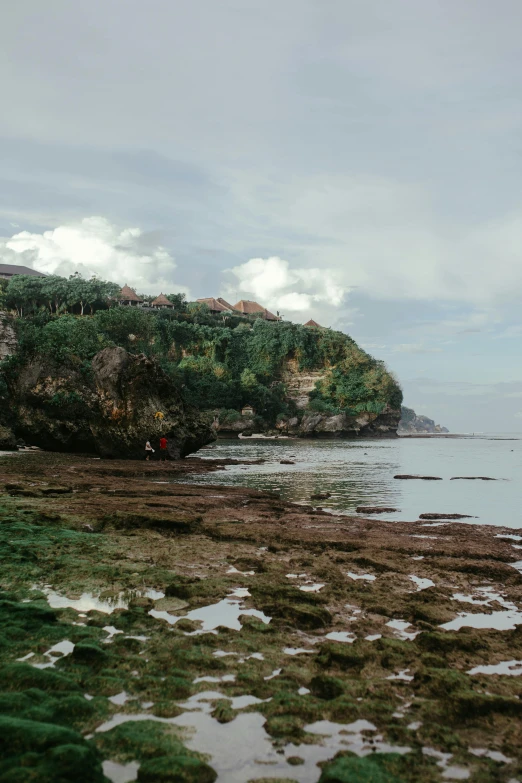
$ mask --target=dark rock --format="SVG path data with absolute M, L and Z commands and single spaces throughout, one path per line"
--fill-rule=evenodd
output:
M 419 519 L 426 520 L 437 520 L 452 519 L 475 518 L 470 515 L 454 513 L 424 513 L 419 515 Z
M 450 480 L 474 480 L 493 481 L 498 480 L 498 479 L 490 477 L 480 476 L 458 476 L 456 477 L 451 477 Z
M 356 513 L 367 514 L 393 513 L 399 511 L 399 509 L 391 507 L 385 507 L 363 506 L 358 506 L 356 509 Z
M 310 498 L 312 500 L 318 500 L 327 499 L 331 497 L 331 493 L 325 492 L 327 493 L 316 493 L 311 495 Z
M 430 476 L 416 475 L 402 474 L 394 475 L 394 479 L 407 480 L 407 479 L 430 480 L 442 480 L 441 477 Z
M 119 347 L 104 349 L 94 356 L 91 365 L 92 373 L 88 376 L 73 367 L 40 357 L 22 367 L 9 388 L 12 426 L 17 437 L 30 438 L 35 445 L 54 451 L 73 451 L 97 453 L 105 457 L 142 459 L 147 439 L 157 449 L 160 436 L 166 435 L 170 459 L 179 459 L 216 439 L 208 416 L 186 405 L 179 391 L 157 363 L 143 355 L 133 355 Z M 58 405 L 54 402 L 58 397 L 63 401 Z M 159 411 L 163 417 L 155 417 Z
M 72 492 L 72 488 L 65 486 L 48 486 L 44 487 L 40 487 L 40 492 L 44 495 L 49 495 L 54 494 L 59 495 L 64 494 L 68 494 Z
M 295 462 L 290 460 L 280 460 L 280 464 L 292 465 L 296 463 Z
M 15 451 L 17 448 L 17 441 L 14 432 L 10 428 L 0 425 L 0 451 Z
M 318 698 L 325 700 L 332 700 L 343 694 L 345 689 L 342 681 L 337 678 L 325 675 L 318 675 L 311 680 L 310 687 L 311 693 Z
M 137 780 L 141 783 L 214 783 L 218 774 L 206 763 L 196 758 L 186 755 L 179 756 L 166 756 L 150 759 L 142 763 L 138 771 Z

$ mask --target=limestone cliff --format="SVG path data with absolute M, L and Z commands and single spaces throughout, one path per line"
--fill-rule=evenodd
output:
M 16 435 L 35 445 L 54 450 L 90 452 L 106 457 L 143 458 L 145 442 L 149 439 L 156 450 L 160 436 L 167 436 L 170 456 L 177 459 L 195 451 L 215 438 L 209 417 L 186 405 L 157 363 L 142 355 L 133 355 L 118 346 L 104 349 L 95 355 L 87 372 L 82 365 L 72 369 L 40 357 L 22 366 L 9 386 L 9 401 L 13 429 Z
M 17 341 L 12 319 L 7 313 L 0 311 L 0 361 L 15 353 L 17 344 Z
M 280 434 L 291 435 L 299 437 L 320 438 L 377 437 L 396 437 L 399 413 L 391 409 L 385 409 L 382 413 L 378 414 L 366 412 L 353 416 L 346 414 L 327 414 L 310 411 L 306 412 L 302 417 L 293 417 L 279 420 L 276 426 L 277 430 Z

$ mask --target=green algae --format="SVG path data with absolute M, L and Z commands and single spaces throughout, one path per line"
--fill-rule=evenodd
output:
M 194 684 L 193 679 L 210 674 L 234 673 L 236 680 L 215 685 L 224 697 L 213 702 L 211 715 L 224 724 L 238 716 L 228 697 L 250 694 L 271 701 L 248 708 L 266 716 L 265 729 L 280 748 L 285 742 L 318 743 L 317 737 L 306 733 L 306 724 L 327 719 L 346 724 L 360 718 L 372 721 L 391 743 L 412 746 L 411 753 L 382 765 L 381 754 L 372 754 L 374 767 L 364 774 L 388 774 L 401 781 L 424 783 L 440 780 L 441 769 L 418 753 L 419 743 L 457 754 L 459 763 L 473 764 L 473 780 L 488 782 L 498 778 L 491 760 L 466 757 L 467 746 L 486 747 L 490 735 L 506 736 L 505 754 L 516 756 L 520 701 L 516 678 L 487 678 L 487 684 L 464 673 L 472 666 L 487 661 L 490 649 L 518 649 L 522 642 L 521 631 L 495 635 L 466 629 L 454 633 L 428 628 L 413 641 L 386 637 L 371 643 L 359 639 L 352 645 L 323 640 L 330 622 L 323 614 L 323 625 L 306 628 L 299 613 L 328 611 L 330 619 L 348 601 L 356 600 L 365 612 L 379 604 L 382 617 L 409 617 L 407 609 L 432 607 L 432 601 L 387 596 L 382 589 L 377 602 L 375 587 L 344 584 L 340 578 L 318 597 L 286 584 L 287 564 L 266 563 L 263 571 L 251 557 L 228 559 L 240 568 L 259 572 L 246 582 L 255 608 L 276 608 L 270 625 L 243 615 L 241 632 L 221 628 L 217 634 L 184 635 L 194 629 L 189 620 L 172 628 L 147 614 L 152 601 L 131 598 L 129 609 L 117 609 L 110 616 L 91 610 L 83 620 L 85 626 L 71 625 L 79 619 L 75 609 L 52 610 L 30 586 L 36 582 L 76 596 L 88 589 L 96 595 L 105 590 L 113 595 L 152 586 L 168 594 L 169 586 L 186 597 L 170 596 L 170 600 L 185 601 L 191 608 L 214 603 L 246 581 L 240 576 L 184 577 L 163 566 L 147 566 L 147 581 L 122 560 L 122 547 L 141 547 L 141 540 L 110 532 L 103 536 L 69 531 L 63 517 L 45 520 L 36 513 L 23 514 L 12 506 L 6 522 L 0 509 L 0 552 L 9 555 L 0 564 L 0 583 L 6 590 L 0 597 L 10 618 L 0 629 L 5 665 L 0 671 L 0 711 L 9 717 L 89 732 L 115 712 L 132 713 L 140 710 L 138 699 L 155 702 L 150 709 L 155 716 L 167 718 L 181 714 L 177 702 L 208 688 L 208 683 Z M 169 759 L 191 758 L 180 734 L 170 747 L 156 744 L 156 755 L 145 758 L 136 733 L 128 742 L 126 759 L 159 764 L 142 773 L 169 781 Z M 13 660 L 30 652 L 42 653 L 64 638 L 77 644 L 74 653 L 57 661 L 54 668 L 41 670 Z M 305 630 L 318 644 L 314 655 L 282 656 L 283 648 L 309 646 L 300 635 Z M 104 732 L 93 736 L 102 758 L 118 759 L 119 734 L 111 745 L 103 745 Z M 23 753 L 9 770 L 13 782 L 32 780 L 20 777 L 28 760 Z M 124 691 L 136 700 L 116 707 L 105 698 Z M 409 667 L 413 682 L 387 681 L 387 676 Z M 103 626 L 110 624 L 122 631 L 106 646 Z M 415 703 L 403 718 L 392 715 L 408 699 Z M 203 563 L 205 543 L 199 539 L 192 556 Z M 212 654 L 221 649 L 236 655 L 222 659 Z M 246 660 L 252 652 L 263 652 L 264 660 Z M 406 728 L 413 719 L 424 724 L 416 731 Z M 323 552 L 318 569 L 326 568 L 328 554 Z M 275 668 L 283 668 L 279 676 L 265 681 Z M 312 692 L 301 697 L 296 691 L 303 685 Z M 127 639 L 125 635 L 141 635 L 147 640 Z M 475 736 L 484 736 L 482 743 L 470 739 Z M 82 696 L 85 692 L 95 697 L 89 701 Z M 309 573 L 317 574 L 311 560 Z
M 80 769 L 84 783 L 104 783 L 105 779 L 101 767 L 101 757 L 94 747 L 86 742 L 79 734 L 67 728 L 29 720 L 0 716 L 0 782 L 5 783 L 34 783 L 76 783 Z
M 217 777 L 216 772 L 206 763 L 198 759 L 185 756 L 169 756 L 162 758 L 157 758 L 147 761 L 140 766 L 137 779 L 141 783 L 214 783 Z
M 147 783 L 213 783 L 217 776 L 215 772 L 205 761 L 201 755 L 187 749 L 182 742 L 182 731 L 173 726 L 166 726 L 153 721 L 131 721 L 121 724 L 106 732 L 95 735 L 96 746 L 111 758 L 124 762 L 137 759 L 141 762 L 138 774 L 138 780 Z

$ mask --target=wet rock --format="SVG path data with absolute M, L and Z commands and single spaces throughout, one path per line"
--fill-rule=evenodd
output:
M 176 612 L 184 609 L 188 606 L 188 602 L 180 598 L 172 597 L 167 597 L 157 600 L 154 604 L 154 609 L 158 611 L 166 611 L 170 613 L 176 613 Z
M 174 581 L 169 584 L 165 589 L 165 593 L 166 597 L 170 598 L 172 597 L 182 599 L 188 599 L 197 594 L 197 586 L 200 580 L 195 578 L 181 576 L 177 576 Z
M 176 628 L 181 631 L 190 633 L 198 630 L 201 626 L 201 621 L 195 621 L 188 619 L 181 619 L 176 623 Z
M 423 513 L 419 515 L 419 519 L 426 520 L 435 520 L 454 519 L 475 518 L 471 515 L 455 513 Z
M 393 513 L 400 511 L 399 509 L 392 507 L 386 507 L 364 506 L 358 506 L 356 509 L 356 513 L 367 514 Z
M 302 765 L 306 762 L 305 761 L 302 757 L 298 756 L 291 756 L 286 759 L 287 763 L 293 766 L 297 766 Z
M 318 664 L 326 668 L 335 665 L 344 670 L 354 669 L 355 670 L 361 670 L 368 659 L 367 653 L 349 644 L 341 643 L 326 643 L 320 646 L 318 657 L 316 659 Z
M 280 464 L 292 465 L 296 463 L 295 462 L 291 460 L 280 460 Z
M 136 529 L 145 528 L 156 529 L 170 533 L 183 535 L 196 532 L 201 523 L 201 517 L 197 516 L 185 516 L 178 514 L 173 509 L 172 516 L 160 516 L 154 513 L 150 514 L 116 511 L 110 514 L 105 515 L 102 520 L 103 525 L 110 525 L 118 529 Z
M 68 486 L 52 485 L 50 486 L 41 487 L 40 490 L 43 495 L 59 495 L 68 494 L 72 492 L 72 487 Z
M 236 711 L 232 709 L 230 701 L 224 699 L 222 700 L 218 700 L 212 713 L 212 717 L 214 717 L 218 722 L 223 724 L 228 723 L 235 719 L 237 715 Z
M 451 477 L 450 480 L 474 480 L 493 481 L 498 480 L 498 479 L 490 477 L 480 476 L 458 476 L 456 477 Z
M 1 770 L 2 778 L 7 781 L 60 781 L 64 783 L 77 783 L 80 770 L 82 783 L 104 783 L 105 779 L 102 771 L 101 760 L 97 751 L 83 739 L 81 735 L 68 728 L 47 723 L 10 717 L 0 716 Z
M 140 783 L 214 783 L 218 774 L 206 763 L 196 758 L 187 756 L 166 756 L 146 761 L 139 767 L 137 779 Z
M 15 451 L 17 448 L 17 440 L 15 435 L 13 431 L 9 428 L 5 426 L 0 425 L 0 451 Z
M 69 691 L 73 692 L 79 690 L 79 687 L 73 679 L 60 673 L 47 669 L 39 669 L 31 666 L 25 663 L 13 663 L 5 666 L 0 669 L 0 688 L 5 691 L 20 691 L 31 688 L 37 688 L 43 691 Z
M 85 642 L 79 642 L 75 647 L 71 654 L 71 658 L 74 662 L 79 663 L 93 667 L 101 667 L 108 661 L 109 657 L 108 653 L 93 643 Z
M 395 754 L 379 754 L 358 758 L 351 754 L 347 756 L 339 756 L 324 766 L 319 783 L 401 783 L 402 779 L 386 770 L 386 761 L 393 762 Z
M 289 604 L 282 603 L 280 604 L 269 604 L 263 607 L 263 611 L 276 620 L 282 621 L 286 624 L 292 625 L 305 630 L 309 630 L 328 627 L 332 621 L 332 616 L 328 610 L 320 606 Z
M 120 347 L 108 347 L 97 353 L 91 361 L 92 373 L 88 376 L 69 362 L 61 364 L 42 355 L 26 363 L 9 383 L 9 399 L 12 404 L 13 430 L 17 436 L 29 437 L 35 445 L 53 450 L 97 453 L 107 458 L 143 459 L 144 444 L 148 440 L 156 444 L 162 435 L 167 436 L 170 459 L 177 460 L 213 441 L 215 437 L 209 416 L 185 404 L 179 391 L 156 361 L 142 355 L 131 354 Z M 65 401 L 60 406 L 53 402 L 59 397 Z M 165 414 L 161 419 L 154 416 L 159 410 Z
M 317 493 L 310 495 L 310 499 L 313 500 L 320 500 L 327 499 L 331 497 L 331 493 L 325 492 L 327 493 Z
M 318 675 L 311 680 L 309 688 L 312 694 L 318 698 L 325 700 L 333 700 L 340 696 L 344 693 L 344 686 L 342 681 L 337 678 L 325 675 Z
M 418 475 L 402 474 L 394 475 L 394 479 L 402 480 L 406 480 L 410 479 L 415 480 L 442 480 L 441 477 L 430 476 Z

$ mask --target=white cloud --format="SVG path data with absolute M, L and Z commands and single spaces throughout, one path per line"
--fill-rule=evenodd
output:
M 266 258 L 254 258 L 227 271 L 233 274 L 236 280 L 227 286 L 227 293 L 237 292 L 241 295 L 252 295 L 267 307 L 284 311 L 304 313 L 315 307 L 327 304 L 336 307 L 340 305 L 349 288 L 340 283 L 335 272 L 329 269 L 291 267 L 289 262 L 277 256 Z
M 522 203 L 516 204 L 512 210 L 496 215 L 492 213 L 480 223 L 464 220 L 457 222 L 437 210 L 429 187 L 385 177 L 324 173 L 312 176 L 295 176 L 290 180 L 281 180 L 275 172 L 268 171 L 262 175 L 234 180 L 231 185 L 241 220 L 258 227 L 266 243 L 268 236 L 273 248 L 299 260 L 300 271 L 313 268 L 318 279 L 326 272 L 343 290 L 358 288 L 367 295 L 381 299 L 408 299 L 465 303 L 486 312 L 492 308 L 522 296 L 522 267 L 517 249 L 522 246 Z M 470 328 L 479 329 L 488 321 L 478 316 Z
M 520 412 L 515 413 L 515 418 L 521 418 L 522 420 L 522 411 L 518 411 Z
M 66 276 L 79 272 L 86 279 L 94 275 L 122 284 L 126 283 L 145 293 L 181 291 L 187 292 L 186 288 L 173 283 L 173 274 L 176 267 L 175 261 L 165 248 L 156 244 L 149 245 L 147 238 L 139 228 L 119 228 L 103 217 L 89 217 L 77 222 L 55 228 L 39 234 L 26 231 L 15 234 L 9 238 L 0 239 L 0 262 L 25 265 L 45 273 Z

